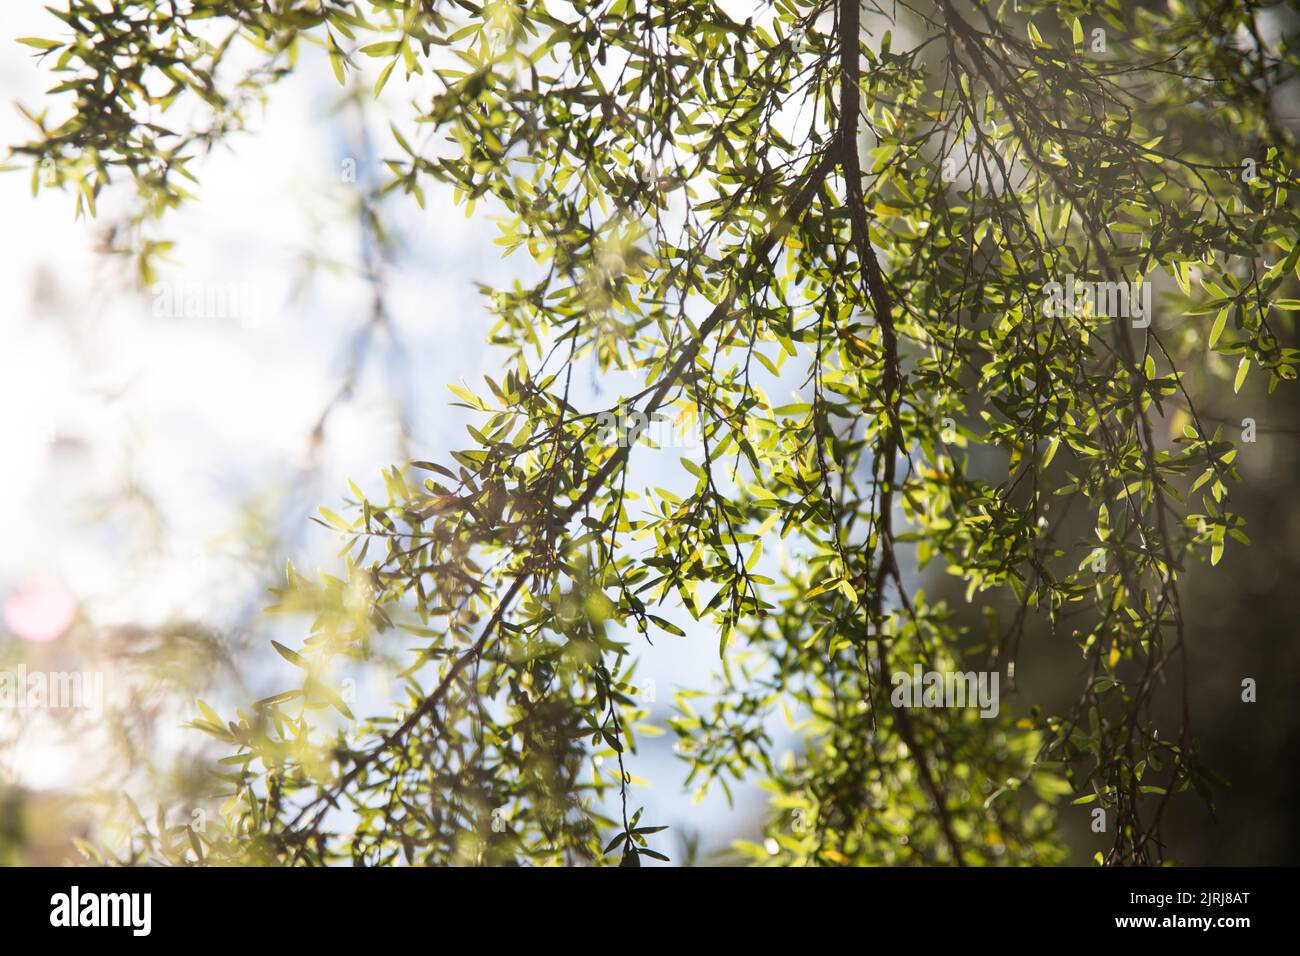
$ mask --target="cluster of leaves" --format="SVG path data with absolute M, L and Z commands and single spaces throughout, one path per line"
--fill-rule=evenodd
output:
M 397 127 L 388 193 L 445 183 L 465 206 L 500 212 L 501 244 L 536 261 L 536 278 L 489 292 L 506 370 L 482 390 L 452 389 L 479 418 L 455 460 L 388 469 L 384 501 L 354 492 L 347 517 L 322 513 L 346 538 L 347 579 L 288 577 L 279 607 L 315 615 L 304 649 L 280 653 L 306 674 L 302 685 L 225 721 L 210 711 L 196 725 L 231 745 L 225 831 L 201 840 L 200 857 L 283 862 L 575 862 L 662 856 L 629 806 L 629 760 L 645 709 L 634 692 L 633 642 L 682 631 L 660 611 L 666 601 L 715 629 L 723 665 L 715 689 L 679 698 L 678 748 L 700 788 L 761 774 L 776 797 L 761 860 L 781 864 L 1057 862 L 1063 856 L 1050 805 L 1067 794 L 1113 813 L 1108 863 L 1162 860 L 1161 818 L 1173 793 L 1209 784 L 1197 762 L 1186 699 L 1179 733 L 1160 737 L 1152 714 L 1167 677 L 1187 667 L 1178 584 L 1189 560 L 1218 561 L 1228 537 L 1244 538 L 1227 498 L 1235 450 L 1197 411 L 1198 377 L 1293 379 L 1297 350 L 1283 347 L 1298 267 L 1294 140 L 1273 118 L 1271 94 L 1297 67 L 1296 35 L 1260 38 L 1257 3 L 940 0 L 863 17 L 856 0 L 776 0 L 740 24 L 708 0 L 569 0 L 158 3 L 72 1 L 73 41 L 30 41 L 76 77 L 74 117 L 23 149 L 93 195 L 115 165 L 129 167 L 146 196 L 170 205 L 187 146 L 215 132 L 170 133 L 152 115 L 189 90 L 224 116 L 247 79 L 220 93 L 216 65 L 236 39 L 264 52 L 259 78 L 290 67 L 300 42 L 321 43 L 341 83 L 359 54 L 380 61 L 376 95 L 399 65 L 439 85 L 412 117 L 434 133 L 420 149 Z M 1077 644 L 1086 667 L 1073 709 L 980 720 L 972 711 L 894 707 L 892 673 L 986 667 L 1011 678 L 1029 626 Z M 335 665 L 401 633 L 417 637 L 398 711 L 359 724 L 332 682 Z M 699 429 L 703 455 L 686 459 L 683 492 L 639 487 L 631 463 L 663 452 L 600 423 L 625 409 Z M 1160 320 L 1145 326 L 1096 310 L 1048 310 L 1045 288 L 1067 278 L 1155 286 Z M 968 603 L 1011 593 L 1019 611 L 981 641 L 904 573 L 912 558 L 964 581 Z M 575 369 L 631 384 L 612 407 L 582 410 L 570 401 Z M 219 21 L 227 37 L 207 61 L 181 49 L 198 19 Z M 768 722 L 784 706 L 804 741 L 798 756 L 778 756 Z M 331 704 L 347 722 L 335 729 L 315 716 Z

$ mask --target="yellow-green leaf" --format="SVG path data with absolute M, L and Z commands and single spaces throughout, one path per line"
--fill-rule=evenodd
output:
M 1239 392 L 1245 380 L 1249 368 L 1250 362 L 1248 356 L 1242 356 L 1233 383 L 1234 394 Z
M 1209 339 L 1209 346 L 1212 350 L 1218 341 L 1226 325 L 1226 321 L 1230 311 L 1230 307 L 1224 307 L 1218 314 L 1211 328 Z

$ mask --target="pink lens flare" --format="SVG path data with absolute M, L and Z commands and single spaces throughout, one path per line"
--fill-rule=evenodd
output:
M 34 642 L 51 642 L 62 636 L 72 624 L 77 614 L 78 604 L 76 597 L 64 583 L 54 578 L 38 577 L 27 581 L 4 601 L 4 617 L 6 625 L 22 639 Z

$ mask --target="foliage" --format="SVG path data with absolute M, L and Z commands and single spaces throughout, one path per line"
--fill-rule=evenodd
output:
M 472 445 L 447 460 L 388 468 L 384 501 L 354 491 L 343 516 L 321 509 L 346 540 L 347 577 L 288 575 L 276 608 L 314 616 L 302 649 L 276 648 L 302 675 L 302 684 L 225 719 L 204 706 L 194 725 L 227 743 L 225 829 L 177 846 L 142 825 L 147 856 L 178 861 L 539 864 L 665 857 L 629 802 L 640 719 L 633 659 L 638 642 L 683 633 L 665 605 L 709 624 L 722 660 L 716 687 L 680 695 L 673 725 L 691 782 L 705 788 L 759 775 L 774 794 L 768 845 L 749 852 L 773 864 L 1057 862 L 1063 857 L 1052 805 L 1064 796 L 1108 811 L 1112 864 L 1163 860 L 1161 818 L 1176 793 L 1211 789 L 1191 732 L 1179 580 L 1192 560 L 1216 563 L 1243 524 L 1229 506 L 1235 444 L 1199 415 L 1195 398 L 1207 379 L 1294 379 L 1297 350 L 1282 346 L 1297 300 L 1295 141 L 1273 116 L 1271 94 L 1296 68 L 1296 35 L 1261 38 L 1262 3 L 974 2 L 859 9 L 853 0 L 775 0 L 741 24 L 712 2 L 318 0 L 69 0 L 63 37 L 26 40 L 62 79 L 50 97 L 73 110 L 17 150 L 76 192 L 79 211 L 125 172 L 142 196 L 142 221 L 182 202 L 196 152 L 240 126 L 245 107 L 315 45 L 341 84 L 373 61 L 374 86 L 432 81 L 437 93 L 411 103 L 412 130 L 395 127 L 387 195 L 450 187 L 467 210 L 499 214 L 502 247 L 532 259 L 511 287 L 488 291 L 505 372 L 455 396 L 477 415 Z M 1011 682 L 1029 628 L 1076 645 L 1082 665 L 1074 706 L 980 719 L 973 711 L 893 706 L 890 674 L 984 666 Z M 400 708 L 358 724 L 332 677 L 338 663 L 414 636 Z M 1071 277 L 1156 291 L 1160 320 L 1147 325 L 1103 308 L 1051 309 L 1051 285 Z M 659 456 L 640 426 L 661 421 L 702 436 L 679 491 L 642 485 L 633 463 Z M 911 566 L 951 574 L 990 616 L 983 636 L 919 587 Z M 571 405 L 573 375 L 593 369 L 625 392 L 608 408 Z M 782 761 L 768 723 L 776 708 L 796 716 L 803 751 Z M 1173 695 L 1181 729 L 1162 738 L 1154 726 L 1162 695 Z M 183 102 L 208 117 L 170 128 Z M 1003 593 L 1019 608 L 1008 622 L 995 611 Z

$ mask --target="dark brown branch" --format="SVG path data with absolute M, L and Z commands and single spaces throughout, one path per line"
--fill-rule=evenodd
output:
M 860 0 L 841 0 L 839 12 L 841 92 L 838 144 L 846 185 L 846 195 L 853 244 L 866 281 L 866 291 L 880 331 L 885 355 L 882 404 L 885 425 L 876 464 L 880 470 L 880 497 L 877 522 L 880 557 L 870 595 L 868 631 L 874 622 L 876 632 L 875 644 L 880 681 L 888 681 L 888 657 L 883 629 L 883 595 L 888 576 L 900 577 L 894 550 L 892 506 L 901 423 L 900 365 L 896 332 L 893 325 L 892 302 L 871 243 L 862 190 L 857 140 L 860 105 Z M 944 793 L 933 776 L 925 750 L 920 747 L 905 706 L 893 707 L 899 733 L 916 765 L 923 788 L 931 800 L 955 864 L 964 866 L 963 850 L 955 833 Z

